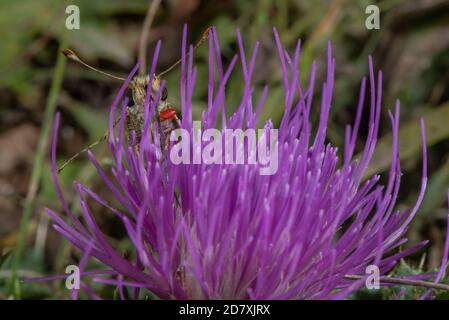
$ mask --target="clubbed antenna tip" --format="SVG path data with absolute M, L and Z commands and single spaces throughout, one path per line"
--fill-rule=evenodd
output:
M 74 51 L 71 50 L 67 48 L 66 48 L 62 50 L 62 53 L 68 58 L 76 61 L 79 62 L 81 61 Z
M 104 75 L 114 79 L 122 81 L 126 81 L 126 79 L 122 77 L 116 76 L 106 72 L 100 70 L 95 68 L 81 60 L 75 52 L 70 49 L 66 48 L 62 50 L 62 53 L 68 58 L 79 63 L 92 70 L 96 72 Z

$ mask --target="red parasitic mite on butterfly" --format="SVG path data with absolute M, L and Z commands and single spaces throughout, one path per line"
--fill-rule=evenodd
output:
M 128 140 L 131 140 L 131 133 L 135 131 L 135 141 L 140 141 L 141 134 L 144 130 L 144 108 L 147 91 L 147 87 L 150 81 L 150 75 L 135 75 L 127 86 L 132 92 L 132 97 L 134 105 L 126 109 L 126 116 L 125 123 L 128 134 Z M 164 87 L 157 105 L 156 120 L 162 133 L 161 138 L 161 145 L 164 151 L 168 149 L 170 133 L 175 129 L 180 127 L 180 121 L 177 115 L 176 109 L 167 101 L 168 95 L 167 89 Z M 113 75 L 95 68 L 85 62 L 72 50 L 65 48 L 62 52 L 66 57 L 96 72 L 111 78 L 121 81 L 126 81 L 125 78 Z M 158 93 L 161 86 L 161 76 L 167 73 L 180 63 L 181 59 L 167 69 L 159 74 L 153 76 L 150 94 L 152 100 Z M 62 164 L 58 169 L 59 174 L 63 169 L 80 155 L 105 140 L 109 136 L 107 131 L 102 137 L 85 148 L 78 152 Z M 209 26 L 193 48 L 197 49 L 208 37 L 211 29 Z M 154 124 L 154 119 L 150 127 L 152 128 Z M 117 119 L 114 125 L 118 123 Z

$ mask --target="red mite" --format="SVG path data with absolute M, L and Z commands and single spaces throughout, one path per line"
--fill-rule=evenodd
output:
M 159 112 L 159 116 L 161 121 L 172 120 L 176 117 L 176 111 L 175 109 L 171 107 L 167 107 L 167 108 Z

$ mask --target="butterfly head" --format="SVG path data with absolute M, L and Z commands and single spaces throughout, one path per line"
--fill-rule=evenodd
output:
M 149 75 L 136 75 L 132 80 L 130 84 L 130 88 L 132 89 L 133 98 L 134 102 L 138 105 L 144 105 L 149 83 L 150 82 Z M 156 97 L 160 89 L 161 85 L 161 81 L 158 76 L 154 76 L 151 82 L 151 99 Z M 161 94 L 160 99 L 161 101 L 165 101 L 167 99 L 168 93 L 166 88 L 164 88 Z

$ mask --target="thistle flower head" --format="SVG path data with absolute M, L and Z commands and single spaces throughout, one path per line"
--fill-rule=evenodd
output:
M 53 176 L 57 191 L 69 219 L 68 223 L 52 210 L 47 210 L 55 223 L 55 229 L 88 257 L 96 258 L 108 267 L 108 277 L 98 276 L 95 281 L 122 287 L 135 288 L 136 298 L 140 289 L 146 289 L 163 299 L 336 299 L 347 297 L 365 284 L 365 279 L 357 280 L 347 279 L 347 275 L 365 275 L 366 266 L 376 265 L 384 276 L 400 259 L 424 246 L 425 241 L 404 250 L 400 247 L 407 242 L 405 234 L 422 200 L 426 184 L 426 162 L 425 133 L 422 125 L 423 153 L 422 183 L 416 203 L 411 209 L 399 210 L 395 208 L 401 177 L 398 145 L 399 101 L 390 116 L 393 139 L 390 168 L 386 185 L 379 184 L 379 176 L 363 178 L 377 143 L 382 103 L 382 72 L 376 74 L 369 58 L 369 77 L 361 82 L 357 111 L 354 124 L 347 127 L 343 152 L 325 141 L 327 124 L 332 103 L 336 63 L 329 43 L 326 76 L 322 85 L 319 124 L 314 130 L 311 125 L 310 117 L 315 86 L 316 64 L 312 65 L 307 85 L 302 87 L 298 72 L 300 41 L 292 55 L 283 48 L 278 33 L 274 31 L 283 78 L 284 94 L 283 116 L 279 124 L 277 141 L 271 141 L 277 149 L 278 170 L 272 175 L 260 175 L 261 164 L 174 163 L 161 147 L 158 138 L 151 140 L 150 129 L 156 138 L 160 130 L 151 124 L 164 84 L 153 99 L 146 98 L 144 130 L 140 141 L 128 141 L 124 136 L 127 99 L 123 99 L 124 91 L 137 68 L 133 70 L 114 101 L 110 111 L 109 144 L 113 164 L 110 169 L 104 169 L 90 151 L 89 156 L 104 184 L 119 202 L 121 207 L 114 207 L 85 185 L 75 183 L 82 209 L 80 218 L 70 211 L 58 184 L 56 176 L 56 139 L 59 120 L 57 115 L 53 136 Z M 237 32 L 239 51 L 226 68 L 222 64 L 219 41 L 214 28 L 209 36 L 209 63 L 208 106 L 200 118 L 202 129 L 215 128 L 220 123 L 220 140 L 225 129 L 255 129 L 268 92 L 267 87 L 256 96 L 252 81 L 258 48 L 256 43 L 248 60 L 239 32 Z M 193 136 L 195 132 L 192 113 L 192 97 L 198 72 L 192 61 L 193 47 L 187 47 L 186 27 L 183 34 L 180 88 L 181 128 Z M 97 202 L 108 209 L 122 221 L 135 252 L 127 259 L 116 249 L 96 223 L 87 200 Z M 231 116 L 226 117 L 226 86 L 232 72 L 237 72 L 239 59 L 243 76 L 241 101 Z M 368 133 L 360 157 L 353 158 L 365 101 L 366 94 L 369 107 Z M 159 42 L 154 52 L 150 78 L 154 76 L 160 46 Z M 201 141 L 199 147 L 192 144 L 190 148 L 192 158 L 208 141 Z M 120 105 L 121 119 L 115 130 L 114 117 Z M 274 127 L 270 120 L 263 127 L 268 131 Z M 249 157 L 250 151 L 245 150 L 245 158 Z

